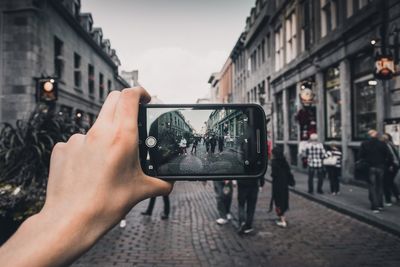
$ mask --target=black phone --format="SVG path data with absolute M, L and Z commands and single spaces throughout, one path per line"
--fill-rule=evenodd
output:
M 142 169 L 146 174 L 168 180 L 197 180 L 246 179 L 259 178 L 265 174 L 267 167 L 267 145 L 265 112 L 261 106 L 254 104 L 205 104 L 183 105 L 141 104 L 139 110 L 139 150 Z

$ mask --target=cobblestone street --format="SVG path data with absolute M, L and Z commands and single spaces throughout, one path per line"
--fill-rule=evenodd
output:
M 102 240 L 77 262 L 72 266 L 76 267 L 91 266 L 275 266 L 400 266 L 400 239 L 392 235 L 347 216 L 305 199 L 297 195 L 291 194 L 290 204 L 291 209 L 287 214 L 289 225 L 287 229 L 277 228 L 274 224 L 275 215 L 267 212 L 270 193 L 270 184 L 266 184 L 259 196 L 254 227 L 256 231 L 253 235 L 241 237 L 236 232 L 236 221 L 223 226 L 216 225 L 217 212 L 212 184 L 210 181 L 205 187 L 202 183 L 188 182 L 177 182 L 171 197 L 171 219 L 164 221 L 160 219 L 162 208 L 162 199 L 158 197 L 152 218 L 140 214 L 148 204 L 147 200 L 136 206 L 128 215 L 126 229 L 114 227 Z M 233 215 L 237 218 L 237 203 L 235 194 L 233 204 Z

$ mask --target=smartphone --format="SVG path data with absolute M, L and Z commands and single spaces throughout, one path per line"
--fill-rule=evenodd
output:
M 266 122 L 264 110 L 261 106 L 254 104 L 210 104 L 178 105 L 146 104 L 139 107 L 139 150 L 142 169 L 146 174 L 168 180 L 209 180 L 232 179 L 256 179 L 265 174 L 267 167 L 267 157 Z

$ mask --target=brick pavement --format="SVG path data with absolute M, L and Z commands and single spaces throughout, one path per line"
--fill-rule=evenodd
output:
M 254 226 L 256 230 L 255 235 L 242 237 L 236 234 L 235 220 L 229 225 L 220 226 L 215 223 L 217 213 L 213 189 L 210 181 L 205 188 L 201 183 L 191 182 L 177 182 L 171 197 L 171 215 L 169 220 L 163 222 L 160 218 L 162 207 L 162 199 L 158 197 L 152 218 L 140 215 L 140 211 L 145 210 L 148 202 L 144 201 L 135 207 L 127 216 L 128 224 L 125 229 L 115 227 L 73 266 L 77 267 L 90 266 L 275 266 L 400 266 L 400 238 L 294 194 L 290 196 L 291 209 L 288 213 L 289 227 L 285 229 L 277 228 L 274 224 L 275 215 L 267 212 L 270 188 L 268 183 L 260 194 Z M 233 202 L 233 214 L 237 214 L 236 197 Z

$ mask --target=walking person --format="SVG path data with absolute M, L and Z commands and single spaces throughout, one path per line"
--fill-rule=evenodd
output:
M 394 180 L 399 170 L 400 164 L 400 159 L 397 148 L 393 143 L 392 135 L 386 133 L 382 135 L 382 139 L 386 144 L 391 154 L 392 161 L 388 162 L 385 167 L 383 186 L 384 195 L 385 199 L 385 206 L 392 207 L 392 194 L 395 198 L 398 203 L 400 200 L 400 194 L 396 184 L 395 185 Z
M 222 181 L 213 181 L 215 193 L 216 193 L 217 209 L 218 209 L 219 217 L 216 221 L 219 225 L 222 225 L 227 223 L 232 217 L 230 213 L 231 203 L 232 203 L 233 187 L 232 181 L 228 180 Z
M 170 208 L 170 204 L 169 195 L 165 195 L 167 196 L 162 196 L 164 204 L 164 209 L 162 214 L 161 217 L 162 220 L 165 220 L 169 218 Z M 156 200 L 156 197 L 151 197 L 153 198 L 150 198 L 149 204 L 146 210 L 146 211 L 140 213 L 143 215 L 147 216 L 151 216 L 153 211 Z
M 330 182 L 330 186 L 331 194 L 335 196 L 339 194 L 340 194 L 340 186 L 339 175 L 341 174 L 342 162 L 342 153 L 336 145 L 331 145 L 329 150 L 327 152 L 327 157 L 324 161 L 324 165 L 327 171 L 328 177 Z
M 270 211 L 272 211 L 272 206 L 275 205 L 275 210 L 277 215 L 280 219 L 275 223 L 279 226 L 285 228 L 287 227 L 287 222 L 285 217 L 285 213 L 289 208 L 289 191 L 288 186 L 294 186 L 295 182 L 288 163 L 284 156 L 283 150 L 279 147 L 275 147 L 272 151 L 271 171 L 272 183 L 272 195 L 270 207 Z
M 263 187 L 265 181 L 263 176 L 258 179 L 251 179 L 239 180 L 237 181 L 238 191 L 238 200 L 239 222 L 239 227 L 238 234 L 248 234 L 254 231 L 253 226 L 253 221 L 256 208 L 257 201 L 259 189 L 259 187 Z
M 223 136 L 219 136 L 218 139 L 218 145 L 219 153 L 222 153 L 223 152 L 224 144 L 224 138 Z
M 309 141 L 305 149 L 305 154 L 307 158 L 308 172 L 308 193 L 313 194 L 314 190 L 314 175 L 316 172 L 318 179 L 317 187 L 317 191 L 320 195 L 324 193 L 322 189 L 323 185 L 324 174 L 323 163 L 323 159 L 326 158 L 326 152 L 322 143 L 318 142 L 318 135 L 314 132 L 310 137 Z
M 213 154 L 215 153 L 215 149 L 217 144 L 217 141 L 215 135 L 214 135 L 210 138 L 211 152 Z
M 192 145 L 191 153 L 196 153 L 197 151 L 198 140 L 199 139 L 195 138 Z
M 183 136 L 180 141 L 179 146 L 181 150 L 181 154 L 187 155 L 187 149 L 186 151 L 187 145 L 187 141 Z
M 375 213 L 379 213 L 383 208 L 383 183 L 384 173 L 385 167 L 387 163 L 393 161 L 391 154 L 386 144 L 382 141 L 378 139 L 378 132 L 372 129 L 368 131 L 369 139 L 363 142 L 362 142 L 359 153 L 359 159 L 365 162 L 368 173 L 369 197 L 370 202 L 371 206 L 371 210 Z

